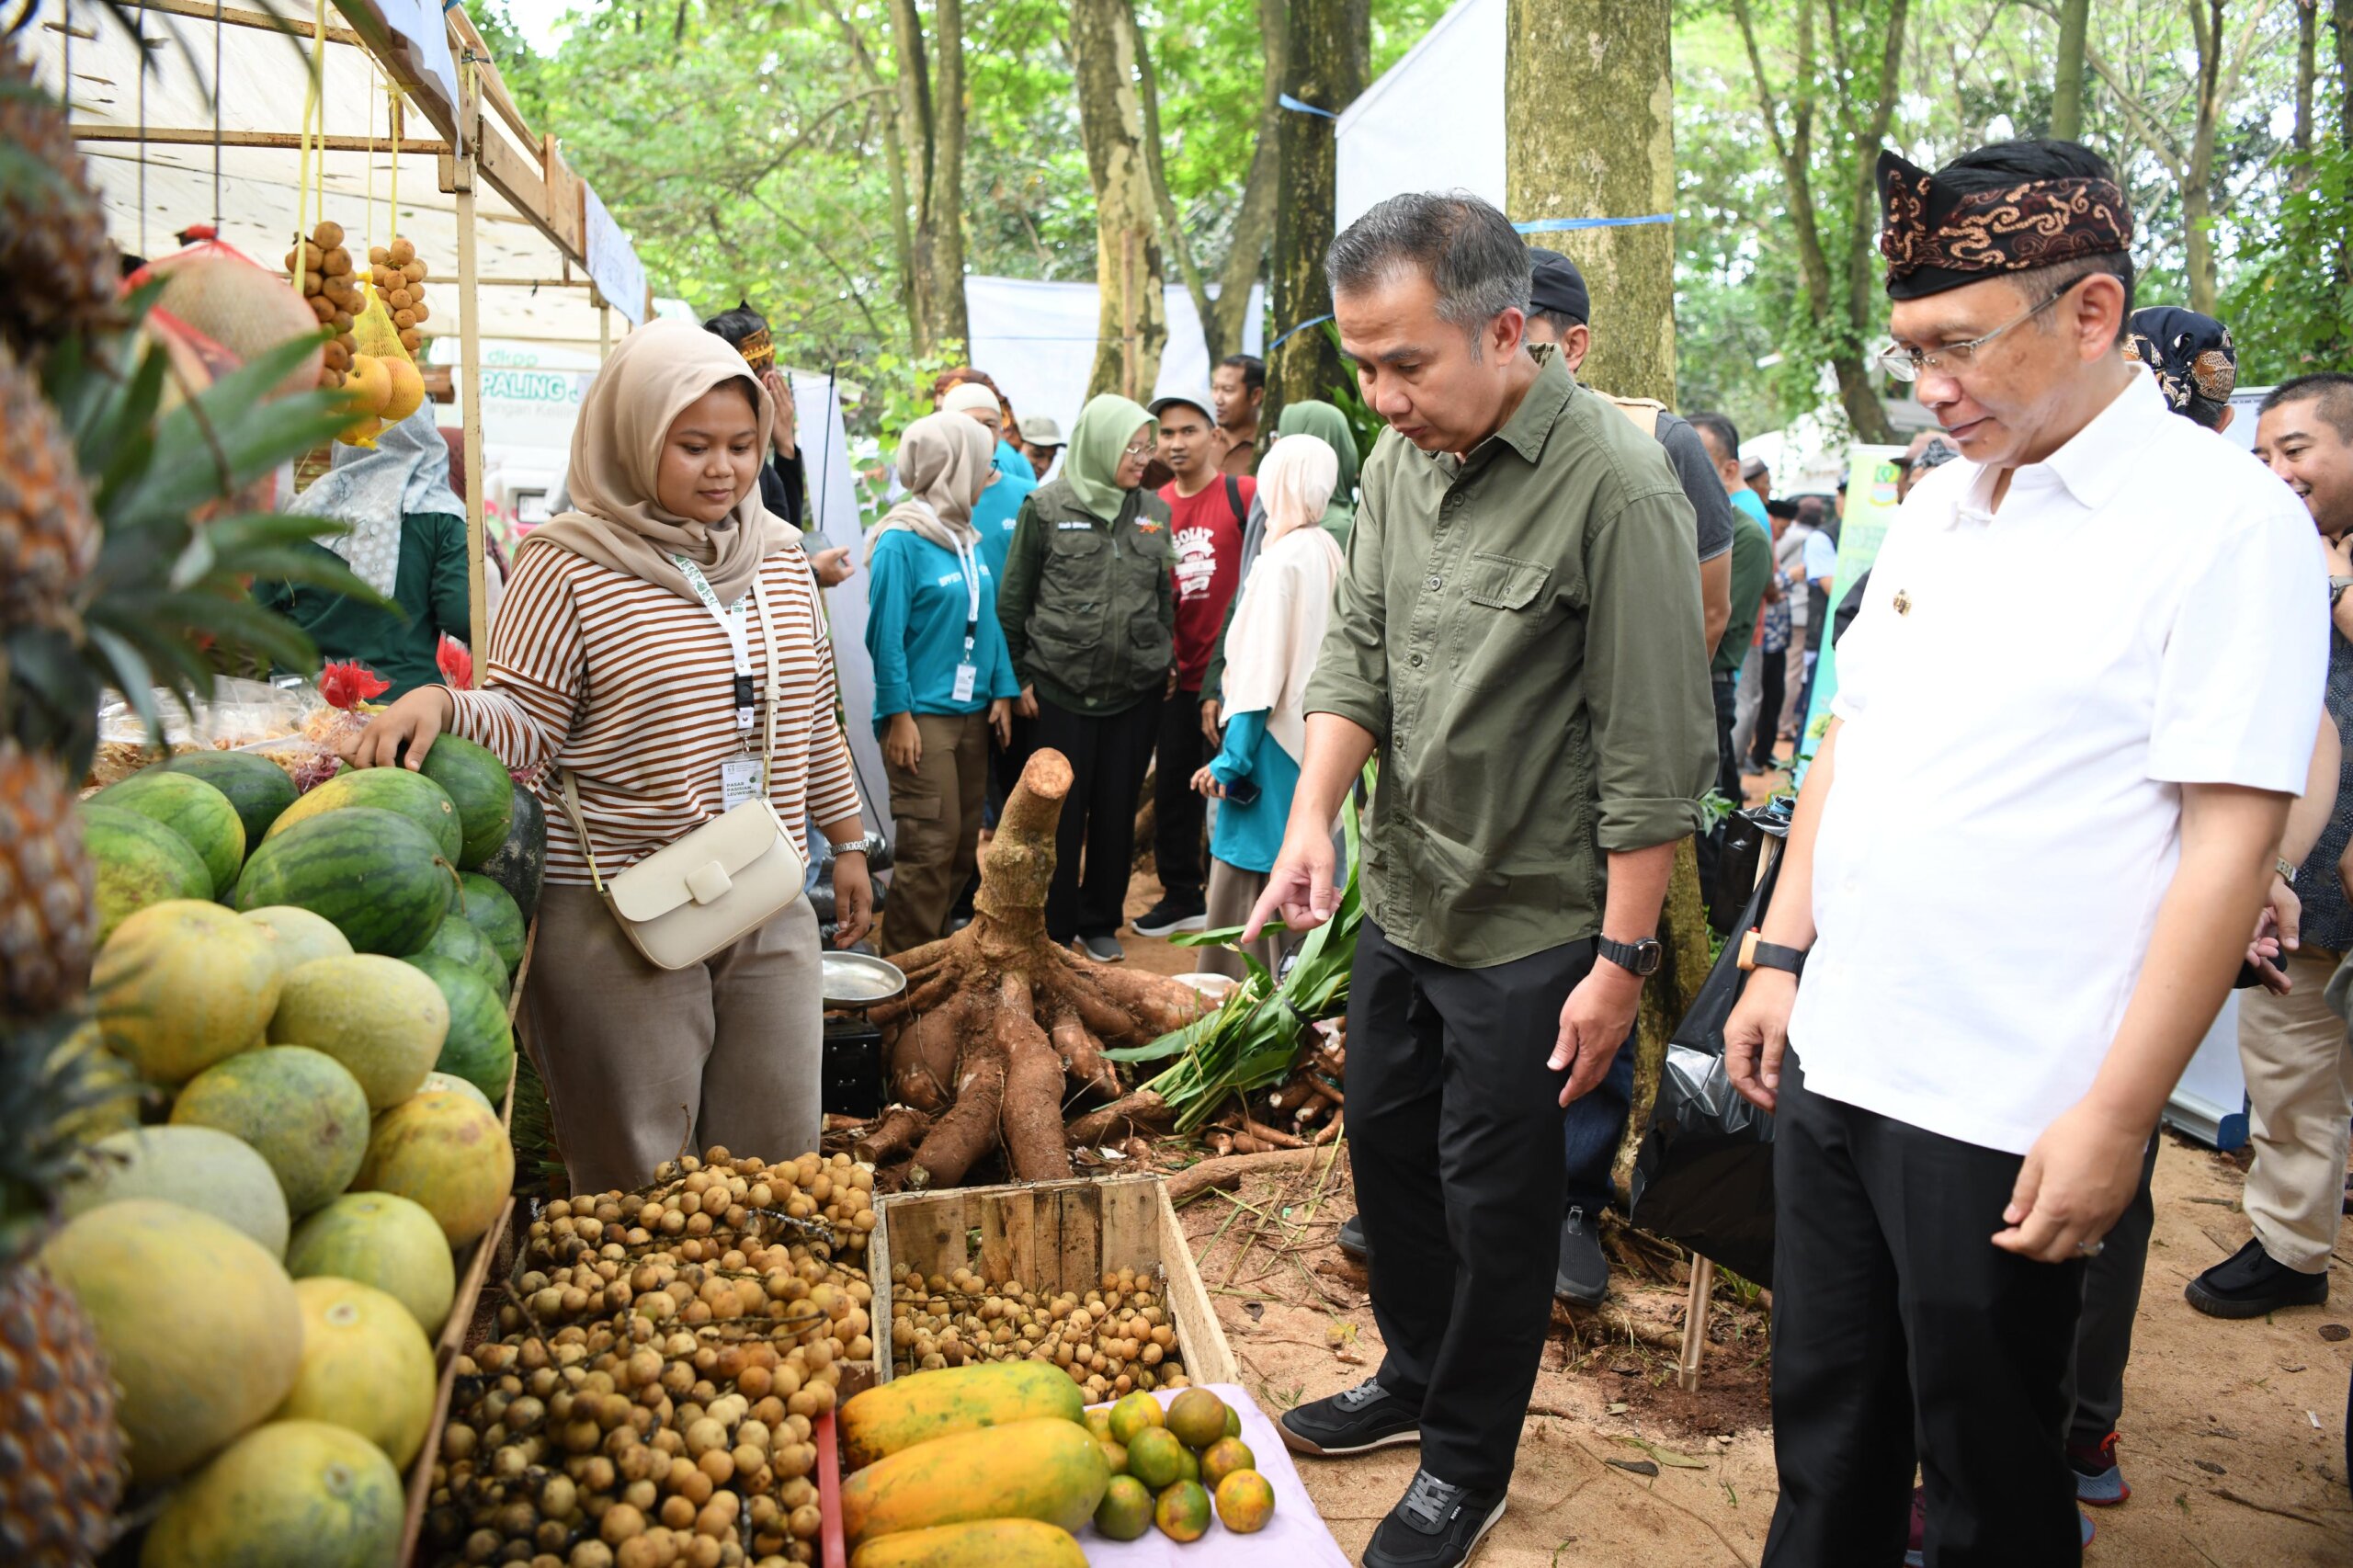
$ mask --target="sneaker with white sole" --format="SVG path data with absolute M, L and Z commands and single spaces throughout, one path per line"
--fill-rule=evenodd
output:
M 2076 1494 L 2079 1503 L 2103 1506 L 2119 1505 L 2128 1500 L 2132 1491 L 2121 1474 L 2117 1457 L 2118 1434 L 2110 1430 L 2096 1445 L 2083 1446 L 2069 1442 L 2066 1451 L 2075 1480 Z
M 1206 905 L 1202 899 L 1169 895 L 1164 897 L 1149 911 L 1132 921 L 1132 927 L 1141 936 L 1161 937 L 1179 933 L 1199 932 L 1207 929 Z
M 1404 1494 L 1377 1528 L 1361 1558 L 1364 1568 L 1457 1568 L 1467 1562 L 1506 1510 L 1506 1494 L 1502 1490 L 1478 1491 L 1444 1483 L 1426 1470 L 1418 1470 Z
M 1383 1388 L 1376 1377 L 1335 1395 L 1296 1406 L 1282 1415 L 1278 1425 L 1285 1445 L 1295 1451 L 1324 1458 L 1353 1454 L 1386 1446 L 1419 1442 L 1419 1406 Z
M 1099 963 L 1112 964 L 1123 961 L 1125 956 L 1123 948 L 1114 937 L 1108 935 L 1082 935 L 1075 939 L 1074 946 L 1082 955 Z

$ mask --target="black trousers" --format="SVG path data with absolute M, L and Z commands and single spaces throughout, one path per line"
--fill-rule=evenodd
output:
M 1144 775 L 1150 764 L 1159 706 L 1149 698 L 1116 714 L 1092 715 L 1059 707 L 1041 696 L 1030 735 L 1031 750 L 1050 748 L 1062 753 L 1073 767 L 1074 780 L 1058 824 L 1056 870 L 1048 893 L 1045 914 L 1048 936 L 1064 945 L 1078 936 L 1110 936 L 1122 925 L 1133 857 L 1134 821 Z
M 1560 1094 L 1568 1075 L 1546 1068 L 1563 1001 L 1594 962 L 1594 943 L 1585 940 L 1489 969 L 1461 970 L 1403 951 L 1369 919 L 1361 926 L 1349 994 L 1349 1133 L 1358 1206 L 1370 1242 L 1372 1306 L 1388 1350 L 1378 1377 L 1383 1387 L 1421 1406 L 1421 1464 L 1451 1484 L 1499 1490 L 1508 1483 L 1549 1324 L 1565 1179 Z
M 1786 699 L 1786 653 L 1767 652 L 1760 649 L 1759 702 L 1749 759 L 1751 772 L 1765 772 L 1774 761 L 1779 737 L 1779 715 Z
M 1154 850 L 1158 880 L 1170 899 L 1199 904 L 1203 899 L 1207 871 L 1205 842 L 1206 800 L 1190 787 L 1193 776 L 1208 760 L 1201 720 L 1199 691 L 1178 689 L 1162 702 L 1157 731 L 1154 783 Z
M 1928 1568 L 2077 1568 L 2081 1558 L 2073 1477 L 2063 1449 L 2085 1265 L 2031 1262 L 1991 1244 L 2022 1163 L 2018 1156 L 1962 1142 L 1811 1093 L 1797 1062 L 1785 1058 L 1777 1119 L 1772 1402 L 1780 1494 L 1763 1558 L 1764 1568 L 1886 1568 L 1904 1554 L 1915 1458 L 1926 1481 Z
M 1735 703 L 1735 678 L 1731 673 L 1718 673 L 1711 676 L 1719 767 L 1716 787 L 1737 811 L 1745 801 L 1733 742 Z M 1717 901 L 1715 892 L 1717 864 L 1722 855 L 1724 828 L 1721 825 L 1695 838 L 1696 869 L 1704 902 L 1712 907 Z
M 2122 1378 L 2128 1362 L 2154 1222 L 2152 1184 L 2159 1141 L 2153 1135 L 2143 1161 L 2139 1187 L 2122 1215 L 2102 1238 L 2102 1251 L 2086 1264 L 2082 1312 L 2075 1342 L 2075 1407 L 2068 1442 L 2093 1449 L 2115 1427 L 2123 1405 Z

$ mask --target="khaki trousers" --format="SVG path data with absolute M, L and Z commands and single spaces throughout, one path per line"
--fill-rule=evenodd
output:
M 1206 892 L 1207 926 L 1211 930 L 1244 925 L 1267 885 L 1268 874 L 1246 870 L 1211 858 Z M 1200 971 L 1224 975 L 1240 982 L 1249 973 L 1241 953 L 1246 949 L 1273 973 L 1279 974 L 1281 960 L 1303 940 L 1303 935 L 1270 934 L 1241 949 L 1227 948 L 1197 949 Z
M 650 1181 L 655 1165 L 680 1153 L 722 1144 L 733 1154 L 781 1161 L 816 1149 L 821 1127 L 822 992 L 816 918 L 805 897 L 703 963 L 674 971 L 653 966 L 635 949 L 599 895 L 589 888 L 549 885 L 541 892 L 537 944 L 522 1002 L 532 1058 L 546 1085 L 555 1135 L 575 1195 L 633 1189 Z
M 2244 1206 L 2265 1252 L 2277 1262 L 2304 1273 L 2322 1273 L 2336 1244 L 2344 1195 L 2348 1143 L 2348 1116 L 2353 1114 L 2353 1050 L 2348 1050 L 2347 1022 L 2326 1005 L 2322 993 L 2336 966 L 2337 955 L 2309 948 L 2287 956 L 2285 966 L 2293 986 L 2285 997 L 2255 989 L 2241 993 L 2239 1042 L 2251 1111 L 2250 1126 L 2255 1155 L 2245 1187 Z
M 895 829 L 892 867 L 881 949 L 886 957 L 943 937 L 956 897 L 974 872 L 989 774 L 989 733 L 984 712 L 967 715 L 915 715 L 922 747 L 919 763 L 912 769 L 885 762 Z

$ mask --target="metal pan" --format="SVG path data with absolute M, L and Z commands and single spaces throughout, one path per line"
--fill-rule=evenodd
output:
M 906 989 L 906 977 L 897 967 L 880 958 L 847 950 L 826 950 L 820 953 L 824 1006 L 828 1009 L 864 1009 L 899 997 Z

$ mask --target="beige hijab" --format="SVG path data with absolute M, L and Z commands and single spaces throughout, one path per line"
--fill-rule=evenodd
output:
M 904 528 L 960 555 L 976 547 L 980 537 L 971 519 L 973 506 L 985 487 L 998 476 L 991 464 L 995 443 L 993 432 L 964 414 L 942 412 L 915 420 L 904 432 L 896 460 L 897 477 L 909 493 L 870 531 L 867 557 L 870 564 L 874 549 L 885 533 Z
M 689 323 L 664 317 L 627 334 L 605 363 L 583 400 L 572 443 L 567 485 L 574 507 L 529 532 L 522 549 L 542 544 L 563 549 L 699 603 L 700 599 L 672 557 L 681 554 L 698 564 L 722 606 L 748 594 L 763 557 L 798 544 L 791 528 L 764 508 L 756 479 L 726 521 L 711 526 L 666 516 L 655 499 L 658 465 L 668 430 L 680 413 L 718 385 L 741 379 L 756 388 L 760 449 L 764 461 L 776 411 L 770 395 L 726 341 Z

